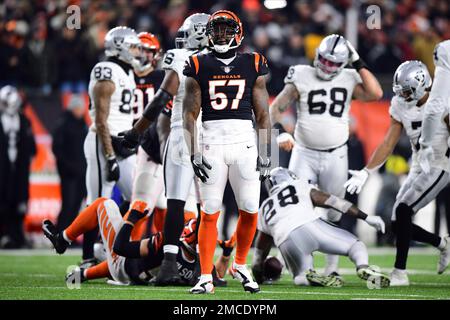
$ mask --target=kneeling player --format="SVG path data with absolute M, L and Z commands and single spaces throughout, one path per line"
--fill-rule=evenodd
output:
M 318 251 L 329 254 L 348 256 L 352 262 L 356 265 L 358 277 L 364 280 L 369 279 L 383 287 L 388 287 L 390 282 L 387 276 L 372 269 L 368 264 L 368 255 L 366 246 L 352 234 L 325 221 L 314 211 L 314 206 L 334 209 L 340 212 L 354 216 L 366 221 L 370 225 L 380 231 L 384 232 L 384 222 L 378 216 L 368 216 L 351 203 L 332 195 L 327 194 L 314 188 L 314 186 L 298 179 L 291 171 L 280 167 L 272 170 L 268 180 L 270 185 L 269 190 L 270 197 L 264 201 L 259 211 L 258 224 L 258 232 L 252 266 L 252 270 L 256 279 L 261 279 L 263 262 L 270 250 L 273 241 L 280 251 L 289 269 L 293 275 L 295 284 L 300 285 L 308 285 L 307 272 L 313 269 L 313 260 L 312 253 Z
M 133 232 L 144 219 L 147 214 L 145 202 L 139 201 L 134 202 L 129 213 L 123 219 L 120 214 L 118 206 L 111 199 L 99 198 L 83 210 L 69 227 L 62 232 L 58 232 L 50 220 L 43 221 L 43 232 L 52 243 L 59 254 L 63 254 L 71 242 L 81 235 L 99 226 L 100 231 L 106 253 L 107 260 L 93 267 L 86 269 L 78 269 L 79 275 L 82 282 L 87 280 L 108 277 L 122 284 L 148 284 L 157 272 L 163 258 L 163 252 L 162 248 L 163 236 L 161 232 L 154 234 L 149 238 L 138 241 L 129 241 L 133 238 Z M 196 275 L 196 265 L 198 261 L 195 249 L 196 243 L 196 220 L 192 219 L 187 222 L 179 243 L 180 249 L 177 259 L 179 273 L 185 284 L 190 284 L 197 279 Z

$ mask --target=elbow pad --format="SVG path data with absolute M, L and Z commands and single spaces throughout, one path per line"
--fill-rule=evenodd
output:
M 143 113 L 143 116 L 147 119 L 152 122 L 155 121 L 159 114 L 170 100 L 172 100 L 173 96 L 162 88 L 160 88 L 157 92 L 155 96 L 149 105 L 147 105 Z

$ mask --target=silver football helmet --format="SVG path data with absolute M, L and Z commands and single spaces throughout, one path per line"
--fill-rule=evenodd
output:
M 430 88 L 432 84 L 432 79 L 425 64 L 417 60 L 410 60 L 402 63 L 397 69 L 394 75 L 393 82 L 393 90 L 396 95 L 408 102 L 420 100 Z
M 19 110 L 20 107 L 22 103 L 22 99 L 18 91 L 15 87 L 8 85 L 3 87 L 0 90 L 0 111 L 12 115 L 16 114 Z
M 133 29 L 123 26 L 119 26 L 112 29 L 106 34 L 105 39 L 105 52 L 106 56 L 111 57 L 116 57 L 122 61 L 134 67 L 138 67 L 140 64 L 139 56 L 139 52 L 135 53 L 131 52 L 133 48 L 140 48 L 141 44 L 139 39 L 136 33 Z
M 319 46 L 316 50 L 315 58 L 313 64 L 316 70 L 317 76 L 324 80 L 330 80 L 338 75 L 344 68 L 348 63 L 350 55 L 350 51 L 347 45 L 347 40 L 342 36 L 336 34 L 332 34 L 324 38 L 321 42 Z
M 208 45 L 208 39 L 206 33 L 206 26 L 209 19 L 210 15 L 203 13 L 196 13 L 186 18 L 182 26 L 179 29 L 175 41 L 176 48 L 197 49 L 201 50 Z
M 278 186 L 283 183 L 287 182 L 291 182 L 298 179 L 294 172 L 291 171 L 286 168 L 281 167 L 277 167 L 273 169 L 270 172 L 268 179 L 266 179 L 266 187 L 269 194 L 272 194 L 278 190 L 277 186 Z

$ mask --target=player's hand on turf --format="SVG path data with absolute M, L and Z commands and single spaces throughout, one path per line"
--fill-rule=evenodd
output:
M 118 181 L 120 177 L 120 170 L 118 162 L 115 156 L 110 156 L 112 157 L 107 158 L 107 175 L 106 180 L 110 182 L 113 181 Z
M 292 150 L 294 146 L 295 142 L 295 141 L 291 134 L 286 132 L 284 132 L 280 134 L 276 139 L 278 146 L 283 150 L 288 152 Z
M 135 150 L 139 144 L 139 139 L 140 137 L 138 132 L 133 128 L 132 129 L 125 131 L 119 133 L 118 136 L 123 138 L 121 142 L 122 146 L 128 149 Z
M 257 166 L 256 170 L 259 171 L 260 175 L 260 181 L 264 181 L 269 175 L 270 171 L 271 161 L 269 157 L 265 156 L 258 156 L 257 161 Z
M 263 265 L 257 264 L 256 265 L 252 265 L 252 271 L 254 279 L 258 284 L 262 284 L 266 279 L 265 280 L 264 274 Z
M 359 194 L 367 180 L 369 176 L 369 174 L 368 170 L 364 169 L 360 170 L 349 170 L 349 172 L 352 176 L 344 185 L 344 186 L 350 194 L 355 194 L 353 193 Z
M 430 164 L 433 159 L 434 159 L 434 155 L 432 147 L 428 146 L 421 146 L 421 148 L 418 152 L 418 161 L 420 166 L 424 173 L 428 174 L 429 173 L 431 169 Z
M 378 231 L 384 234 L 385 232 L 385 224 L 381 217 L 377 216 L 368 216 L 365 220 L 369 225 L 373 227 Z
M 193 167 L 194 172 L 197 177 L 204 183 L 206 182 L 209 177 L 206 170 L 210 170 L 212 167 L 207 160 L 203 157 L 201 153 L 197 153 L 191 156 L 191 160 Z

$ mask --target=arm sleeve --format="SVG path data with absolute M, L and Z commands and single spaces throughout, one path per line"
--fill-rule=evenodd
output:
M 140 258 L 140 241 L 129 241 L 133 228 L 132 224 L 124 223 L 116 237 L 113 248 L 114 252 L 119 255 L 128 258 Z

